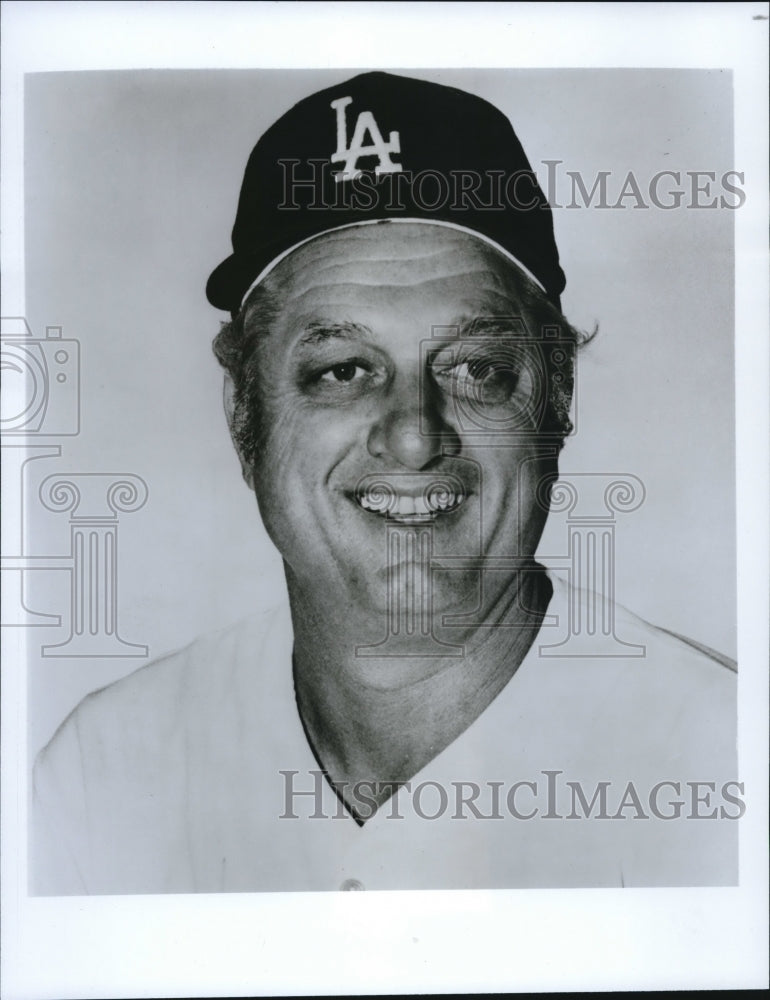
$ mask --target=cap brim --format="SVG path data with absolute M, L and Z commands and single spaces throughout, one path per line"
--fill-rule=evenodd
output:
M 240 256 L 230 255 L 218 265 L 210 275 L 206 287 L 206 296 L 210 304 L 216 308 L 235 313 L 239 309 L 242 296 L 252 280 L 253 270 L 253 262 Z

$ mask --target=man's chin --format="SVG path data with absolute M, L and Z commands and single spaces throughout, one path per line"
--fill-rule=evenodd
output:
M 434 571 L 414 563 L 405 562 L 400 564 L 381 566 L 367 574 L 365 581 L 359 577 L 351 597 L 353 604 L 377 616 L 389 616 L 392 622 L 399 621 L 403 629 L 408 621 L 418 633 L 424 630 L 431 631 L 441 628 L 444 616 L 472 614 L 478 608 L 479 596 L 478 574 L 474 572 L 448 574 Z

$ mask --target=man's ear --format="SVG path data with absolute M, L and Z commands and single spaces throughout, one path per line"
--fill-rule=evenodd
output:
M 232 441 L 239 459 L 244 480 L 251 490 L 254 491 L 254 483 L 253 468 L 244 455 L 239 444 L 239 438 L 235 428 L 235 386 L 229 374 L 225 374 L 223 396 L 224 409 Z

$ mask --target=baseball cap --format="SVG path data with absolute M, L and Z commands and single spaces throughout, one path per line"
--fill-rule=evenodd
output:
M 566 283 L 555 243 L 551 210 L 509 120 L 489 102 L 456 88 L 379 71 L 365 73 L 315 93 L 297 103 L 266 131 L 253 149 L 245 169 L 232 236 L 233 252 L 210 275 L 206 291 L 210 304 L 236 314 L 247 294 L 279 260 L 306 241 L 336 229 L 386 220 L 431 222 L 469 231 L 497 247 L 538 285 L 556 306 Z

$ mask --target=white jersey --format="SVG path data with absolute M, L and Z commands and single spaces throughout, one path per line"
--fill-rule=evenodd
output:
M 32 892 L 50 894 L 318 890 L 737 885 L 737 821 L 743 810 L 736 761 L 736 675 L 720 660 L 616 607 L 617 634 L 645 651 L 641 656 L 569 656 L 553 645 L 556 632 L 544 626 L 513 678 L 480 716 L 361 827 L 345 812 L 309 747 L 295 703 L 291 666 L 293 636 L 288 606 L 207 637 L 87 697 L 65 721 L 35 764 L 32 869 Z M 585 597 L 551 574 L 554 590 L 547 621 L 565 623 L 569 611 L 586 607 Z

